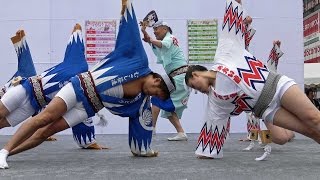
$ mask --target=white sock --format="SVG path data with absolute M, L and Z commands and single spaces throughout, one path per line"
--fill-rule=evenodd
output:
M 1 149 L 0 152 L 1 153 L 2 153 L 8 156 L 9 152 L 5 149 Z

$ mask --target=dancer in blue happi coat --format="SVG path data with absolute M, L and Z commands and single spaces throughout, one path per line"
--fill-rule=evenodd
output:
M 18 69 L 14 75 L 10 79 L 3 87 L 0 91 L 0 98 L 7 92 L 9 88 L 19 85 L 21 81 L 22 81 L 28 78 L 36 75 L 36 71 L 35 68 L 28 43 L 27 43 L 25 34 L 24 30 L 19 30 L 11 39 L 17 54 L 18 60 Z M 73 136 L 78 138 L 74 138 L 79 147 L 87 149 L 100 149 L 105 148 L 98 144 L 95 139 L 95 129 L 92 120 L 86 120 L 73 128 Z M 10 124 L 8 121 L 0 121 L 0 129 L 6 127 L 15 126 L 18 122 Z M 57 140 L 52 136 L 46 139 L 48 141 Z M 77 25 L 78 29 L 81 27 Z
M 68 82 L 70 78 L 76 74 L 86 71 L 88 67 L 86 60 L 84 56 L 84 47 L 80 29 L 82 28 L 78 25 L 76 25 L 72 34 L 69 41 L 68 45 L 66 49 L 65 56 L 63 62 L 45 71 L 41 75 L 34 76 L 27 78 L 23 78 L 18 85 L 8 89 L 1 99 L 0 106 L 0 121 L 4 122 L 7 121 L 11 126 L 15 126 L 29 117 L 42 110 L 61 88 Z M 26 45 L 21 47 L 27 47 Z
M 22 125 L 10 140 L 0 152 L 0 168 L 9 168 L 6 161 L 8 154 L 12 155 L 34 147 L 38 145 L 51 135 L 75 125 L 92 116 L 104 107 L 114 114 L 123 117 L 129 117 L 129 145 L 132 153 L 136 156 L 150 157 L 157 156 L 158 152 L 151 150 L 152 128 L 152 117 L 150 105 L 150 96 L 157 96 L 162 99 L 166 99 L 170 96 L 170 92 L 174 91 L 175 87 L 170 78 L 166 75 L 162 76 L 151 71 L 148 65 L 148 60 L 141 41 L 139 30 L 134 10 L 130 0 L 122 0 L 122 14 L 116 43 L 115 50 L 98 63 L 89 71 L 78 75 L 72 78 L 70 83 L 63 87 L 43 111 Z
M 8 124 L 11 126 L 15 126 L 26 119 L 42 110 L 55 95 L 65 84 L 69 82 L 70 78 L 79 73 L 87 71 L 88 67 L 84 54 L 84 46 L 81 31 L 81 26 L 77 24 L 74 28 L 70 37 L 63 62 L 45 71 L 39 75 L 21 79 L 20 84 L 8 89 L 1 99 L 0 102 L 0 124 Z M 24 52 L 26 47 L 27 47 L 25 41 L 21 41 L 21 47 L 17 47 L 19 51 Z M 31 58 L 30 52 L 28 52 L 30 56 Z

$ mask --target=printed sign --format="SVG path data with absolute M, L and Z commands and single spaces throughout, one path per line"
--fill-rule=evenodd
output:
M 85 23 L 86 39 L 86 53 L 87 61 L 90 62 L 94 62 L 98 61 L 102 59 L 107 55 L 114 50 L 114 48 L 116 40 L 116 21 L 106 21 L 100 20 L 102 21 L 86 21 Z
M 187 24 L 188 28 L 188 55 L 189 63 L 211 63 L 213 62 L 218 43 L 218 22 L 215 18 L 214 20 L 189 20 Z
M 304 38 L 306 39 L 310 39 L 309 37 L 318 33 L 319 31 L 319 14 L 318 12 L 312 15 L 307 18 L 304 19 L 303 24 L 303 30 Z
M 318 42 L 311 44 L 307 46 L 305 46 L 304 53 L 304 63 L 319 63 L 320 61 L 320 43 L 318 40 Z

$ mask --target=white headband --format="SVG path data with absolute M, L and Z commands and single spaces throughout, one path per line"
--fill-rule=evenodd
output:
M 161 26 L 165 26 L 169 27 L 168 23 L 163 21 L 159 21 L 157 22 L 152 26 L 155 28 Z
M 162 74 L 161 76 L 165 83 L 170 93 L 171 93 L 175 90 L 175 86 L 174 85 L 171 81 L 167 74 Z

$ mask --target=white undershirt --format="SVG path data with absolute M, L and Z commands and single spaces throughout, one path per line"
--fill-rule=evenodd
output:
M 124 96 L 123 87 L 122 85 L 118 85 L 118 86 L 113 87 L 105 91 L 104 94 L 110 96 L 118 98 L 123 98 Z

